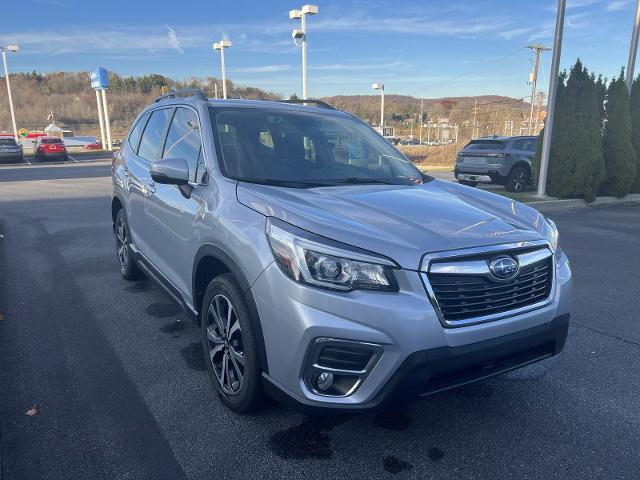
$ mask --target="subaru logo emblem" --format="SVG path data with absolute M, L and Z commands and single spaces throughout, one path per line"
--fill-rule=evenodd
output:
M 517 261 L 511 257 L 507 256 L 500 256 L 491 260 L 489 264 L 489 270 L 494 277 L 499 280 L 509 280 L 514 278 L 519 272 L 519 265 Z

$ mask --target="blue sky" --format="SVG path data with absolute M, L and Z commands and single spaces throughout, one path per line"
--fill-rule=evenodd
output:
M 320 14 L 308 19 L 310 96 L 372 93 L 371 82 L 384 82 L 386 92 L 434 98 L 444 96 L 495 94 L 523 97 L 529 93 L 527 82 L 533 52 L 522 48 L 530 42 L 552 45 L 556 3 L 552 0 L 418 0 L 318 1 Z M 211 49 L 212 42 L 227 37 L 235 44 L 226 53 L 227 76 L 234 81 L 289 95 L 300 90 L 300 50 L 292 44 L 290 33 L 300 22 L 288 19 L 288 10 L 302 6 L 294 1 L 268 0 L 182 0 L 178 2 L 135 0 L 113 0 L 98 2 L 87 0 L 25 0 L 2 6 L 3 20 L 0 24 L 0 44 L 20 43 L 20 53 L 9 56 L 11 71 L 81 71 L 99 65 L 125 75 L 157 73 L 181 79 L 196 76 L 220 76 L 219 56 Z M 569 67 L 579 55 L 590 69 L 611 78 L 626 64 L 635 0 L 568 0 L 561 68 Z M 551 54 L 545 53 L 539 86 L 546 91 Z

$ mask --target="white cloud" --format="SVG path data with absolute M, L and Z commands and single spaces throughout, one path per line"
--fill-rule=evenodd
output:
M 611 12 L 625 10 L 632 5 L 633 1 L 634 0 L 612 0 L 607 4 L 606 9 L 606 10 Z
M 169 45 L 180 54 L 184 54 L 184 50 L 181 47 L 180 42 L 178 38 L 174 29 L 168 26 L 166 26 Z

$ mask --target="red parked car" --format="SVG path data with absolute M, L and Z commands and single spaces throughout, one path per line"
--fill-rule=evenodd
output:
M 47 159 L 62 159 L 66 161 L 69 159 L 66 147 L 61 139 L 57 137 L 40 137 L 36 139 L 34 147 L 35 156 L 36 160 L 41 161 Z

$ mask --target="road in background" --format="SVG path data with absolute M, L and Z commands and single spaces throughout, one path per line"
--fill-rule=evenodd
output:
M 97 479 L 128 478 L 142 479 L 285 478 L 294 479 L 401 478 L 466 479 L 527 478 L 632 479 L 640 477 L 640 396 L 636 393 L 640 378 L 640 294 L 638 242 L 640 235 L 640 205 L 597 207 L 552 214 L 560 229 L 562 248 L 570 255 L 575 275 L 575 304 L 566 350 L 560 357 L 489 380 L 374 414 L 310 418 L 271 402 L 257 415 L 236 415 L 225 408 L 214 394 L 205 369 L 199 331 L 160 288 L 150 281 L 124 282 L 119 275 L 110 216 L 110 180 L 107 166 L 74 165 L 20 168 L 0 185 L 0 392 L 2 479 Z M 35 404 L 37 414 L 25 415 Z

